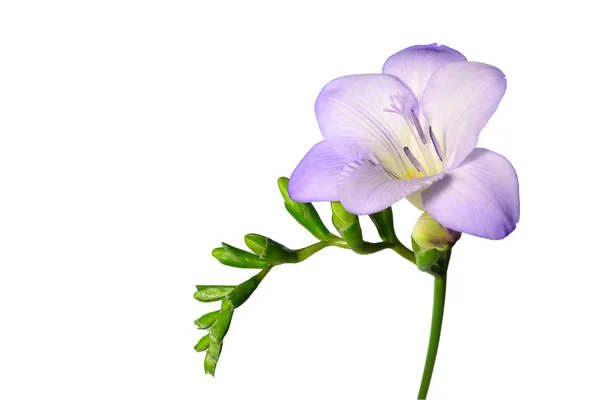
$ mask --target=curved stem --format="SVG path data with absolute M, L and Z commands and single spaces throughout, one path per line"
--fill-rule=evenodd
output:
M 415 264 L 416 260 L 415 254 L 398 240 L 397 238 L 393 243 L 391 248 L 398 254 L 407 260 L 414 264 Z
M 447 278 L 447 274 L 443 273 L 440 277 L 434 277 L 434 292 L 433 309 L 430 336 L 426 360 L 418 396 L 418 400 L 422 400 L 426 399 L 432 377 L 433 372 L 440 340 L 445 300 Z

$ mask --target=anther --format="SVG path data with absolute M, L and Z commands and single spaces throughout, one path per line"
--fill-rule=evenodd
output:
M 421 125 L 416 115 L 415 114 L 414 110 L 411 109 L 411 116 L 420 138 L 423 144 L 425 145 L 427 141 L 426 142 L 426 137 L 423 130 Z
M 433 127 L 429 126 L 429 131 L 430 137 L 434 146 L 434 148 L 439 159 L 443 162 L 443 159 L 440 152 L 440 147 L 439 143 L 432 130 L 432 128 Z
M 412 153 L 408 147 L 403 147 L 404 151 L 407 157 L 413 165 L 417 170 L 417 171 L 422 172 L 423 170 L 423 168 L 419 162 L 416 158 Z

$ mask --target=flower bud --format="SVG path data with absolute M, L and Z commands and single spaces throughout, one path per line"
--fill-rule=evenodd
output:
M 211 312 L 204 315 L 195 321 L 195 324 L 201 329 L 207 329 L 211 327 L 216 321 L 220 313 L 219 309 L 218 311 Z
M 340 202 L 331 202 L 332 214 L 333 212 L 332 219 L 333 224 L 339 233 L 347 243 L 352 250 L 356 252 L 360 252 L 364 245 L 364 241 L 362 235 L 362 231 L 358 216 L 351 213 L 344 209 L 344 208 Z
M 197 290 L 194 294 L 195 299 L 201 302 L 211 302 L 221 300 L 230 292 L 236 287 L 234 286 L 224 286 L 212 285 L 214 286 L 196 285 Z
M 194 348 L 197 352 L 201 352 L 207 350 L 209 346 L 210 342 L 210 340 L 209 335 L 206 335 L 202 337 L 194 347 Z
M 303 226 L 314 236 L 321 241 L 326 240 L 331 236 L 331 234 L 322 221 L 314 206 L 310 203 L 301 203 L 293 201 L 289 196 L 288 189 L 289 179 L 285 177 L 280 177 L 278 180 L 278 187 L 284 199 L 284 204 L 288 212 Z
M 222 247 L 213 249 L 212 255 L 221 263 L 229 266 L 241 268 L 265 268 L 269 263 L 267 260 L 261 259 L 256 255 L 229 245 L 225 243 L 222 243 Z
M 379 235 L 383 241 L 388 242 L 395 242 L 397 239 L 394 228 L 392 208 L 388 206 L 388 208 L 377 213 L 369 215 L 370 218 L 376 227 Z
M 431 215 L 425 212 L 421 216 L 416 222 L 412 232 L 412 238 L 416 243 L 421 251 L 427 251 L 433 249 L 443 252 L 449 250 L 460 239 L 461 233 L 448 228 L 447 228 L 438 223 Z
M 215 343 L 220 344 L 224 341 L 223 340 L 229 329 L 233 314 L 233 310 L 226 311 L 221 309 L 214 323 L 211 328 L 210 333 L 210 340 Z
M 255 276 L 245 281 L 239 285 L 226 296 L 223 300 L 221 309 L 227 311 L 232 310 L 241 306 L 252 294 L 258 286 L 261 280 L 259 277 Z
M 222 345 L 216 344 L 211 342 L 206 354 L 204 364 L 205 373 L 209 374 L 213 376 L 215 375 L 216 368 Z M 215 353 L 217 354 L 216 358 L 212 357 Z
M 281 244 L 269 238 L 256 234 L 247 234 L 244 239 L 247 246 L 262 259 L 265 259 L 277 263 L 294 263 L 298 261 L 296 251 L 292 250 Z

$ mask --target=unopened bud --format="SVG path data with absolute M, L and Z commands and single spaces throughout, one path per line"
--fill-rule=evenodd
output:
M 197 291 L 193 294 L 195 299 L 201 302 L 211 302 L 221 300 L 230 292 L 236 287 L 234 286 L 225 286 L 215 285 L 209 286 L 201 285 L 196 286 Z
M 425 212 L 421 216 L 416 222 L 412 232 L 412 238 L 418 245 L 421 251 L 427 251 L 433 249 L 435 249 L 443 252 L 448 250 L 460 239 L 461 233 L 443 226 L 438 222 L 429 214 Z
M 233 314 L 233 310 L 228 311 L 222 310 L 219 313 L 219 314 L 211 328 L 210 333 L 210 340 L 215 343 L 220 344 L 224 341 L 223 340 L 229 329 Z
M 339 233 L 347 243 L 352 250 L 356 252 L 360 252 L 364 245 L 364 241 L 362 235 L 362 231 L 358 216 L 351 213 L 346 210 L 345 209 L 340 202 L 331 202 L 332 216 L 332 220 L 333 224 Z
M 209 346 L 210 342 L 210 340 L 209 335 L 206 335 L 202 337 L 194 347 L 194 348 L 197 352 L 201 352 L 207 350 Z
M 221 263 L 229 266 L 241 268 L 256 268 L 258 269 L 266 267 L 269 263 L 268 261 L 260 258 L 256 255 L 229 245 L 225 243 L 222 243 L 222 247 L 213 249 L 212 255 Z
M 214 358 L 209 355 L 209 352 L 213 346 L 212 347 L 212 343 L 206 354 L 204 364 L 205 373 L 214 376 L 215 374 L 217 364 L 218 360 Z M 221 345 L 218 345 L 219 349 L 220 349 Z
M 292 250 L 281 244 L 271 239 L 261 235 L 255 234 L 247 234 L 244 239 L 247 246 L 257 255 L 262 259 L 268 260 L 277 263 L 293 263 L 297 262 L 298 258 L 296 251 Z
M 287 210 L 295 219 L 318 239 L 322 241 L 331 237 L 331 234 L 322 221 L 314 206 L 310 203 L 301 203 L 293 201 L 288 194 L 288 189 L 289 179 L 285 177 L 278 178 L 278 186 L 282 196 L 284 199 L 284 203 Z
M 392 208 L 388 206 L 388 208 L 377 213 L 369 215 L 371 219 L 376 227 L 379 235 L 383 241 L 389 242 L 393 242 L 397 240 L 394 228 Z
M 210 328 L 214 324 L 218 317 L 220 313 L 220 311 L 216 311 L 205 314 L 198 319 L 194 323 L 201 329 L 206 329 Z
M 255 276 L 240 284 L 233 290 L 223 299 L 222 306 L 222 310 L 232 310 L 241 306 L 252 294 L 258 286 L 261 280 L 256 276 Z

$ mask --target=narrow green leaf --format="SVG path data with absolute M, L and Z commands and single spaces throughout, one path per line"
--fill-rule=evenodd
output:
M 195 299 L 201 302 L 210 302 L 222 300 L 225 296 L 235 288 L 235 286 L 228 286 L 214 285 L 210 286 L 202 285 L 196 285 L 197 290 L 194 295 Z

